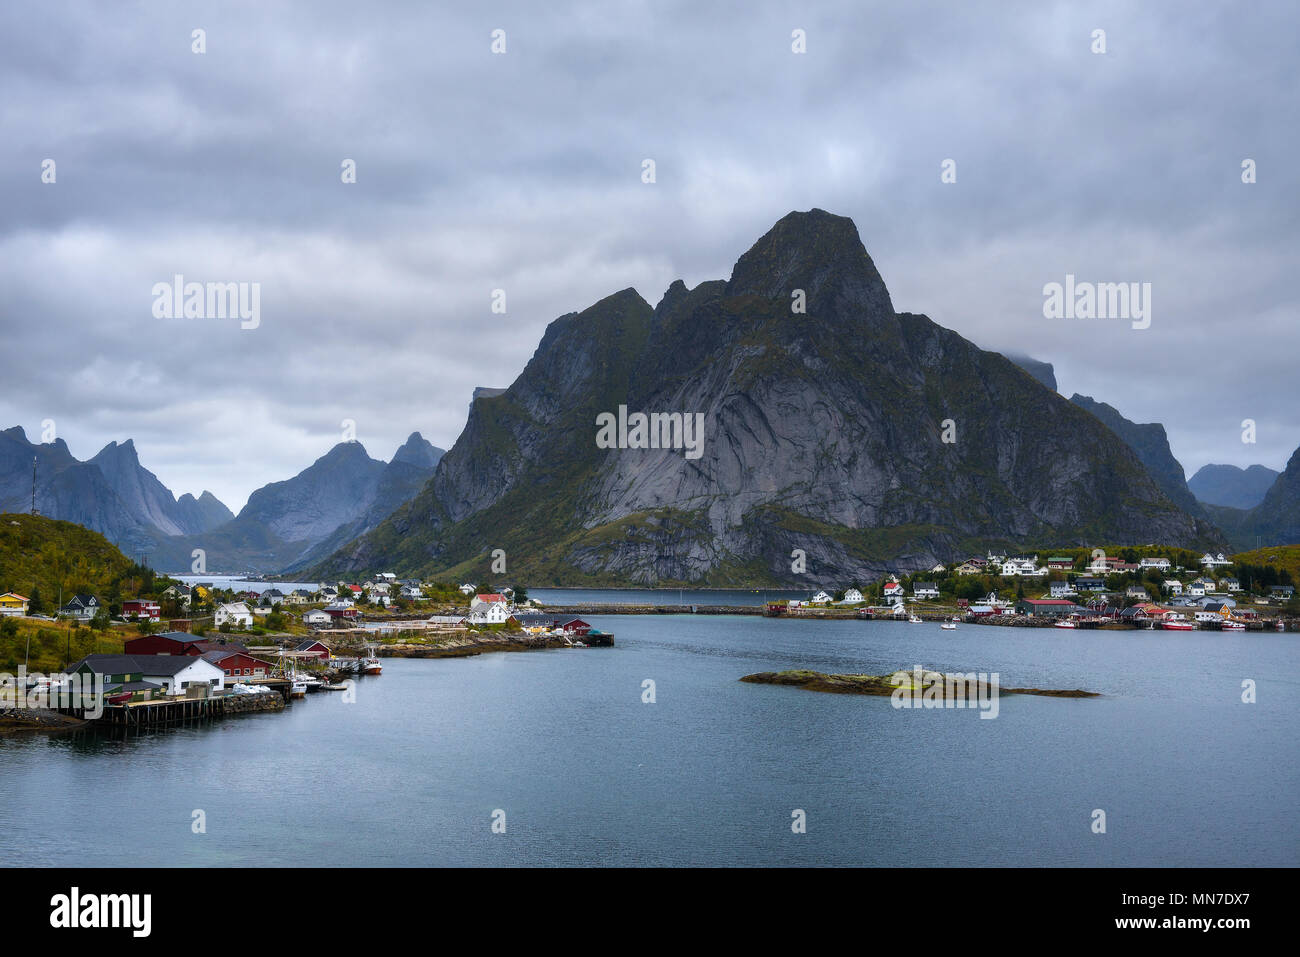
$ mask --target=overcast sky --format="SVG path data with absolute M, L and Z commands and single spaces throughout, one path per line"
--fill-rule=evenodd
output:
M 631 285 L 654 305 L 672 280 L 726 279 L 736 258 L 788 210 L 818 207 L 853 218 L 899 309 L 924 313 L 988 349 L 1019 349 L 1055 365 L 1062 392 L 1092 394 L 1136 421 L 1163 421 L 1188 475 L 1207 462 L 1282 466 L 1300 441 L 1296 297 L 1298 145 L 1295 4 L 825 3 L 821 4 L 529 3 L 510 4 L 259 3 L 9 3 L 0 8 L 0 296 L 6 342 L 0 426 L 22 425 L 36 441 L 47 418 L 81 459 L 111 440 L 134 438 L 144 464 L 177 494 L 210 489 L 236 511 L 257 486 L 294 475 L 338 441 L 345 418 L 373 456 L 387 459 L 411 430 L 448 449 L 460 433 L 474 386 L 508 386 L 527 363 L 548 321 Z M 1044 318 L 1043 286 L 1070 273 L 1082 280 L 1151 282 L 1152 324 Z M 153 317 L 152 286 L 179 273 L 193 281 L 260 282 L 261 322 Z M 1242 444 L 1241 421 L 1257 421 L 1257 445 Z M 507 314 L 490 312 L 494 288 L 506 290 Z M 343 160 L 356 160 L 357 183 L 341 183 Z M 955 159 L 957 182 L 941 183 L 943 160 Z M 1257 183 L 1241 183 L 1245 158 L 1256 161 Z M 806 54 L 791 52 L 793 30 L 806 31 Z M 505 30 L 506 53 L 491 52 L 493 29 Z M 656 161 L 656 183 L 641 182 L 645 158 Z M 206 30 L 206 53 L 192 52 L 194 29 Z M 1092 53 L 1094 29 L 1105 29 L 1105 54 Z M 56 182 L 42 183 L 43 160 L 54 159 Z

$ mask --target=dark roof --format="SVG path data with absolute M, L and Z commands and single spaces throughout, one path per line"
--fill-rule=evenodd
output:
M 273 667 L 275 663 L 256 657 L 243 648 L 231 648 L 227 649 L 215 649 L 203 653 L 202 658 L 215 664 L 219 663 L 231 657 L 242 656 L 265 664 L 269 667 Z
M 244 644 L 237 642 L 224 642 L 212 640 L 198 640 L 191 643 L 202 653 L 215 650 L 228 651 L 243 653 L 247 653 L 247 648 Z
M 124 674 L 139 673 L 154 676 L 172 676 L 192 665 L 196 660 L 193 656 L 92 654 L 82 659 L 67 669 L 67 673 L 75 672 L 83 665 L 88 665 L 95 674 Z
M 533 612 L 531 613 L 516 613 L 512 617 L 522 625 L 534 625 L 551 624 L 555 621 L 554 616 Z
M 127 674 L 139 672 L 143 670 L 139 663 L 140 656 L 105 654 L 94 654 L 86 656 L 65 669 L 65 673 L 71 674 L 79 670 L 83 665 L 87 665 L 97 674 Z
M 187 644 L 196 642 L 195 636 L 189 632 L 172 631 L 156 633 L 153 637 L 169 639 L 180 643 Z
M 307 650 L 318 644 L 323 647 L 327 647 L 324 642 L 316 638 L 309 638 L 299 643 L 295 648 L 295 650 L 300 651 Z

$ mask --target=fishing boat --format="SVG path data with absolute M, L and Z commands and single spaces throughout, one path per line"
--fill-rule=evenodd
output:
M 291 676 L 290 698 L 304 698 L 307 692 L 308 685 L 305 679 L 297 675 Z
M 941 629 L 946 630 L 956 630 L 957 626 L 956 622 L 942 622 L 941 625 Z
M 1074 629 L 1078 628 L 1077 622 L 1069 619 L 1064 619 L 1054 623 L 1053 627 L 1065 629 Z
M 1178 630 L 1182 631 L 1195 630 L 1197 626 L 1195 622 L 1184 620 L 1166 620 L 1162 625 L 1163 630 Z
M 1221 630 L 1239 631 L 1243 631 L 1246 627 L 1244 623 L 1238 621 L 1226 620 L 1221 623 Z
M 382 665 L 378 657 L 376 657 L 374 646 L 368 647 L 368 656 L 361 663 L 361 669 L 364 674 L 371 675 L 380 675 L 382 672 Z
M 923 621 L 920 617 L 915 615 L 911 615 L 908 619 L 908 623 L 922 623 Z

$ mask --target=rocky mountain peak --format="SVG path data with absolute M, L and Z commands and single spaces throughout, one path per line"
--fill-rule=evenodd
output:
M 405 442 L 395 453 L 392 459 L 392 463 L 405 463 L 425 469 L 433 469 L 444 452 L 423 438 L 419 431 L 413 431 Z
M 727 296 L 752 295 L 789 300 L 796 289 L 804 290 L 809 315 L 855 318 L 893 316 L 893 305 L 884 282 L 866 250 L 852 220 L 814 208 L 806 212 L 792 212 L 783 217 L 736 262 L 725 292 Z

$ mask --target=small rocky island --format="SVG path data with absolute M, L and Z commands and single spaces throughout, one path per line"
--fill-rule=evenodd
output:
M 787 686 L 826 693 L 891 696 L 897 691 L 919 695 L 924 692 L 949 698 L 959 693 L 979 692 L 987 693 L 991 686 L 986 674 L 951 675 L 931 669 L 917 668 L 884 675 L 846 674 L 829 674 L 808 670 L 792 670 L 777 672 L 763 672 L 744 676 L 740 680 L 744 682 Z M 1074 698 L 1100 697 L 1099 693 L 1082 690 L 1065 690 L 999 687 L 997 694 L 1019 694 Z M 935 680 L 936 676 L 943 679 L 956 678 L 964 680 Z

